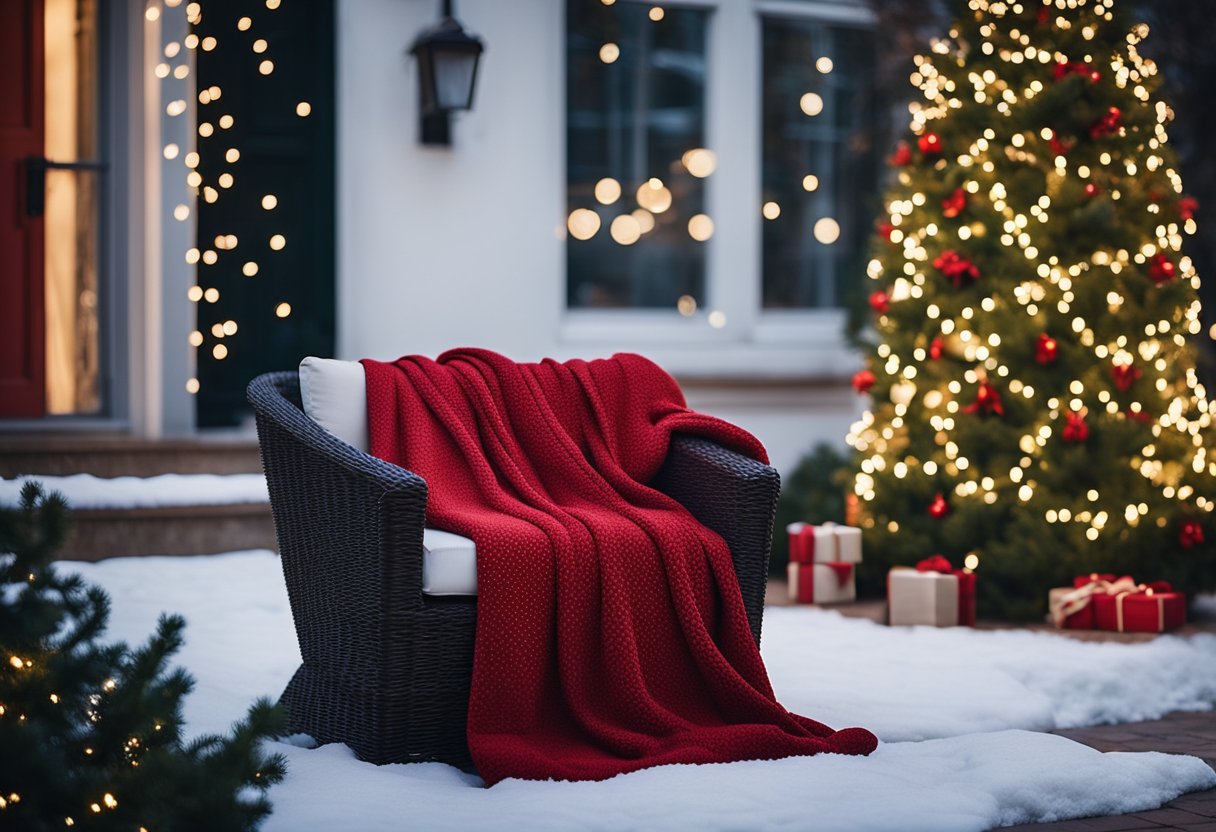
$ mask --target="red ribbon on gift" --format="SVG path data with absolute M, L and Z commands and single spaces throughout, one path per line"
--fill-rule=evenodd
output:
M 971 571 L 964 569 L 955 569 L 949 560 L 940 554 L 936 554 L 917 563 L 916 569 L 921 572 L 935 572 L 952 575 L 957 578 L 958 590 L 958 624 L 962 626 L 974 626 L 976 619 L 975 593 L 976 589 L 976 575 Z
M 815 566 L 827 566 L 833 571 L 838 582 L 838 587 L 843 588 L 851 578 L 854 564 L 846 562 L 828 562 L 830 563 L 817 564 L 811 563 L 799 564 L 796 591 L 796 599 L 801 603 L 814 603 L 815 571 Z
M 790 534 L 790 561 L 793 562 L 809 564 L 814 562 L 815 546 L 815 526 L 808 523 L 803 525 L 798 532 Z
M 949 574 L 953 574 L 955 570 L 953 566 L 949 560 L 940 554 L 936 554 L 917 563 L 916 569 L 921 572 L 934 571 Z

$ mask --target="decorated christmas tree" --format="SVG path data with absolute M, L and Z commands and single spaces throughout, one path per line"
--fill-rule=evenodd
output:
M 284 760 L 261 751 L 261 741 L 277 732 L 282 719 L 277 708 L 266 701 L 256 702 L 228 736 L 206 735 L 185 743 L 182 736 L 182 701 L 194 683 L 182 669 L 167 670 L 167 660 L 181 647 L 184 622 L 179 616 L 162 616 L 155 634 L 139 649 L 99 642 L 109 615 L 109 599 L 99 587 L 87 585 L 78 575 L 60 575 L 49 563 L 68 531 L 69 514 L 61 497 L 44 495 L 36 484 L 26 485 L 20 507 L 0 509 L 0 749 L 0 828 L 31 830 L 253 830 L 272 810 L 263 792 L 284 776 Z
M 873 405 L 849 435 L 859 460 L 854 485 L 865 530 L 870 586 L 893 564 L 909 565 L 938 552 L 977 571 L 980 615 L 1029 618 L 1043 615 L 1047 588 L 1091 571 L 1129 573 L 1141 581 L 1168 579 L 1187 592 L 1216 586 L 1216 446 L 1211 422 L 1216 409 L 1196 376 L 1193 337 L 1201 332 L 1198 276 L 1184 250 L 1184 237 L 1195 232 L 1196 203 L 1185 194 L 1166 132 L 1173 112 L 1156 94 L 1159 84 L 1154 62 L 1140 53 L 1148 27 L 1128 20 L 1114 0 L 968 0 L 949 34 L 916 60 L 911 79 L 922 95 L 911 105 L 911 134 L 890 159 L 896 179 L 885 199 L 871 263 L 873 325 L 865 336 L 869 367 L 855 376 L 854 387 L 873 396 Z

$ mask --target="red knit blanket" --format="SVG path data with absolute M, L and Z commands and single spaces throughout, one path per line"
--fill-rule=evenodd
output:
M 413 355 L 388 364 L 365 359 L 371 454 L 421 474 L 428 483 L 427 525 L 470 536 L 477 544 L 478 614 L 467 739 L 475 764 L 488 786 L 504 778 L 593 780 L 664 763 L 707 763 L 831 752 L 866 755 L 877 746 L 875 736 L 862 729 L 834 730 L 786 710 L 776 701 L 751 632 L 727 545 L 675 501 L 645 485 L 663 463 L 673 431 L 701 436 L 765 462 L 765 450 L 750 433 L 718 419 L 689 411 L 677 384 L 650 360 L 626 353 L 607 360 L 519 364 L 485 350 L 463 349 L 446 352 L 436 361 Z

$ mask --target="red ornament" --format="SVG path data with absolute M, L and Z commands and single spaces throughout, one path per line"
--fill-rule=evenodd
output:
M 1110 372 L 1115 385 L 1119 390 L 1125 392 L 1131 388 L 1135 381 L 1142 377 L 1142 372 L 1130 362 L 1126 363 L 1113 363 Z
M 905 142 L 900 142 L 897 146 L 895 151 L 889 160 L 890 164 L 897 167 L 907 166 L 913 162 L 913 156 L 910 146 Z
M 890 242 L 892 233 L 895 227 L 891 224 L 886 222 L 877 224 L 877 233 L 886 240 Z
M 1179 542 L 1182 547 L 1188 549 L 1203 544 L 1205 540 L 1203 528 L 1197 521 L 1185 521 L 1181 525 L 1179 533 Z
M 942 202 L 942 212 L 944 217 L 949 218 L 955 218 L 959 216 L 966 206 L 967 199 L 965 191 L 961 188 L 957 188 L 953 193 Z
M 1150 277 L 1156 285 L 1160 286 L 1174 279 L 1176 275 L 1176 266 L 1164 253 L 1157 253 L 1150 259 L 1148 267 L 1148 273 Z
M 1044 332 L 1039 335 L 1036 344 L 1036 349 L 1035 358 L 1036 362 L 1042 365 L 1047 365 L 1055 362 L 1058 356 L 1058 343 L 1056 339 Z
M 889 310 L 889 297 L 886 291 L 879 290 L 872 293 L 869 297 L 869 304 L 877 314 L 886 314 Z
M 999 392 L 984 379 L 978 386 L 975 399 L 971 404 L 964 408 L 964 412 L 985 415 L 991 414 L 1004 415 L 1003 404 Z
M 1195 213 L 1199 206 L 1198 202 L 1195 198 L 1187 196 L 1182 198 L 1178 202 L 1178 210 L 1180 218 L 1184 220 L 1188 220 L 1193 218 Z
M 865 394 L 873 387 L 876 382 L 876 378 L 873 372 L 868 369 L 863 369 L 854 375 L 852 379 L 852 384 L 855 390 L 860 394 Z
M 1091 139 L 1097 139 L 1105 135 L 1118 132 L 1121 126 L 1121 110 L 1117 107 L 1111 106 L 1106 113 L 1091 125 L 1089 132 Z
M 934 267 L 951 280 L 956 288 L 960 287 L 964 279 L 978 280 L 980 273 L 977 267 L 970 261 L 962 257 L 955 250 L 946 250 L 934 260 Z
M 918 138 L 918 146 L 922 154 L 927 156 L 940 154 L 942 150 L 940 138 L 936 133 L 931 131 L 925 133 Z
M 928 509 L 929 515 L 935 518 L 940 519 L 946 516 L 950 512 L 950 508 L 943 494 L 939 491 L 935 496 Z
M 1066 415 L 1066 423 L 1062 431 L 1062 437 L 1065 442 L 1074 443 L 1083 443 L 1089 438 L 1089 428 L 1085 420 L 1085 416 L 1084 412 L 1069 411 Z
M 1042 6 L 1038 9 L 1037 18 L 1037 22 L 1039 26 L 1045 26 L 1049 24 L 1051 20 L 1051 15 L 1052 11 L 1050 7 L 1046 6 Z
M 1086 195 L 1091 198 L 1099 194 L 1100 190 L 1098 186 L 1094 183 L 1090 182 L 1085 185 L 1084 191 Z
M 1152 418 L 1145 410 L 1134 410 L 1128 409 L 1125 414 L 1128 419 L 1146 424 L 1152 422 Z
M 942 357 L 944 350 L 944 343 L 941 337 L 935 337 L 932 341 L 929 348 L 929 355 L 932 360 L 937 360 Z

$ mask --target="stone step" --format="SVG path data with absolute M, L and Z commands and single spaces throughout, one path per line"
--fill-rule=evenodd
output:
M 133 476 L 145 477 L 167 473 L 212 473 L 216 474 L 257 473 L 262 471 L 256 439 L 244 436 L 200 437 L 149 440 L 110 434 L 0 434 L 0 477 L 11 478 L 23 474 L 63 475 L 89 473 L 102 477 Z
M 147 507 L 116 509 L 82 509 L 73 511 L 73 530 L 59 558 L 66 560 L 96 561 L 115 556 L 180 555 L 210 554 L 251 549 L 278 549 L 269 503 L 246 504 Z
M 57 475 L 90 474 L 105 478 L 125 476 L 148 477 L 169 473 L 221 475 L 262 472 L 256 439 L 245 436 L 199 437 L 151 440 L 112 434 L 0 434 L 0 477 L 10 479 L 25 474 Z M 117 556 L 170 555 L 196 555 L 260 548 L 277 549 L 271 512 L 268 503 L 81 509 L 73 510 L 74 530 L 60 558 L 93 561 Z

